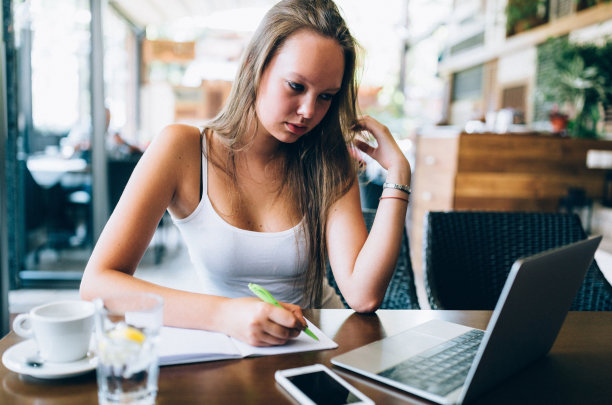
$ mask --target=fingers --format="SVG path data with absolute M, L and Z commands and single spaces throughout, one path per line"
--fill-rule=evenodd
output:
M 248 343 L 254 346 L 271 346 L 282 345 L 286 343 L 291 339 L 297 337 L 302 331 L 298 329 L 288 329 L 273 323 L 270 323 L 259 328 L 253 328 L 247 340 Z
M 301 307 L 297 305 L 285 303 L 282 303 L 283 307 L 293 313 L 295 317 L 301 325 L 301 329 L 305 329 L 308 326 L 306 321 L 303 315 Z
M 269 318 L 271 321 L 289 329 L 293 329 L 302 330 L 308 326 L 304 318 L 300 307 L 296 305 L 292 304 L 285 303 L 281 303 L 283 310 L 277 307 L 273 308 L 276 309 L 270 313 Z
M 385 134 L 391 136 L 389 129 L 384 125 L 375 119 L 368 115 L 364 115 L 359 117 L 354 127 L 355 131 L 364 130 L 370 132 L 377 140 L 381 134 Z
M 263 339 L 268 343 L 276 345 L 285 344 L 287 341 L 296 337 L 301 333 L 302 328 L 287 328 L 273 322 L 270 322 L 267 326 L 263 332 Z
M 366 115 L 359 118 L 353 128 L 357 131 L 366 131 L 372 135 L 375 141 L 376 145 L 371 145 L 364 136 L 357 136 L 354 141 L 354 144 L 360 149 L 371 156 L 377 150 L 381 147 L 385 147 L 385 145 L 395 145 L 395 141 L 389 129 L 378 121 L 371 117 Z
M 369 144 L 365 142 L 360 140 L 356 140 L 355 142 L 355 146 L 360 150 L 365 153 L 371 156 L 375 151 L 375 148 Z
M 354 126 L 354 130 L 359 130 L 366 131 L 372 134 L 376 142 L 375 146 L 357 137 L 354 142 L 355 146 L 375 160 L 386 170 L 396 169 L 403 172 L 408 163 L 406 158 L 395 140 L 388 127 L 371 117 L 366 115 L 359 118 L 357 122 Z
M 247 343 L 257 346 L 263 346 L 280 345 L 284 344 L 289 340 L 298 336 L 307 325 L 300 308 L 296 305 L 283 303 L 284 308 L 280 308 L 273 305 L 261 302 L 263 303 L 258 303 L 259 307 L 257 316 L 253 319 L 249 329 L 249 334 Z
M 299 306 L 285 303 L 281 303 L 282 308 L 266 303 L 255 297 L 241 297 L 224 301 L 220 311 L 219 331 L 223 332 L 253 346 L 262 346 L 281 345 L 298 336 L 307 324 Z

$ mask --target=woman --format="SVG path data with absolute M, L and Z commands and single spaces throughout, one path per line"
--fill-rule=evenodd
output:
M 372 312 L 380 305 L 395 267 L 403 230 L 410 183 L 410 167 L 387 128 L 370 117 L 357 118 L 355 74 L 356 44 L 332 0 L 291 0 L 279 2 L 264 17 L 242 59 L 241 66 L 225 109 L 202 130 L 184 125 L 169 125 L 151 144 L 137 166 L 117 206 L 100 237 L 84 273 L 80 292 L 84 299 L 121 291 L 151 291 L 165 299 L 164 320 L 167 325 L 220 331 L 253 345 L 279 345 L 298 335 L 307 326 L 299 306 L 335 306 L 340 303 L 324 279 L 326 255 L 346 301 L 358 312 Z M 201 294 L 174 290 L 154 285 L 132 277 L 166 208 L 180 230 L 203 283 Z M 369 237 L 362 217 L 355 164 L 348 151 L 354 145 L 387 168 L 390 188 L 386 187 Z M 283 304 L 283 309 L 261 302 L 247 290 L 248 281 L 263 285 Z M 367 131 L 377 140 L 377 147 L 353 139 L 355 131 Z

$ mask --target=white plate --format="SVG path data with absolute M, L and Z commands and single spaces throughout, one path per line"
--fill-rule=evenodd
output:
M 97 363 L 97 359 L 90 350 L 87 357 L 77 361 L 64 363 L 45 362 L 41 367 L 33 367 L 26 364 L 26 358 L 37 355 L 38 349 L 35 340 L 29 339 L 16 344 L 7 349 L 2 357 L 3 364 L 10 370 L 14 372 L 42 379 L 57 379 L 75 376 L 86 373 L 96 368 Z

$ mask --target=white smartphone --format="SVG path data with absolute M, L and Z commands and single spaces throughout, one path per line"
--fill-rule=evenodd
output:
M 302 405 L 343 405 L 347 404 L 356 405 L 374 405 L 374 402 L 344 380 L 335 373 L 321 363 L 308 366 L 276 371 L 275 376 L 276 381 Z

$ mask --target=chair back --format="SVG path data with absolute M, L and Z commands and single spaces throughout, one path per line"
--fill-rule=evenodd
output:
M 493 310 L 496 304 L 512 265 L 516 259 L 587 238 L 578 216 L 574 214 L 552 213 L 455 211 L 451 212 L 431 212 L 426 215 L 425 222 L 424 268 L 426 293 L 432 309 L 466 310 Z M 582 285 L 572 305 L 571 310 L 612 310 L 612 289 L 594 260 L 586 275 Z
M 404 231 L 398 261 L 393 275 L 382 303 L 379 309 L 420 309 L 417 296 L 412 265 L 410 257 L 410 253 L 407 233 Z M 327 276 L 329 284 L 336 290 L 346 308 L 350 308 L 341 293 L 335 281 L 329 262 L 327 265 Z M 375 209 L 362 208 L 363 216 L 369 233 L 373 223 L 376 213 Z
M 112 212 L 116 206 L 139 159 L 139 157 L 131 157 L 133 158 L 120 160 L 116 159 L 109 159 L 107 163 L 108 177 L 108 194 L 110 211 Z

